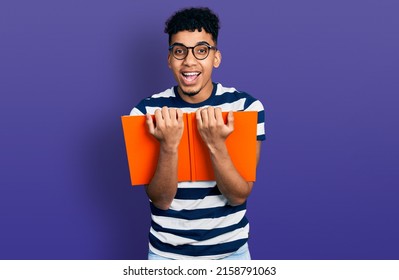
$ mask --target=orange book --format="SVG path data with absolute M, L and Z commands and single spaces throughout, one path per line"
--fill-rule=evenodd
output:
M 139 185 L 148 184 L 151 180 L 156 169 L 159 150 L 159 142 L 148 131 L 146 120 L 146 116 L 121 116 L 122 124 L 132 185 Z M 178 150 L 178 181 L 202 181 L 215 180 L 210 157 L 208 149 L 202 140 L 197 128 L 195 113 L 186 113 L 183 115 L 184 125 L 184 132 Z M 257 112 L 234 112 L 234 131 L 230 134 L 226 140 L 227 149 L 234 165 L 242 177 L 248 181 L 255 181 L 256 177 L 256 148 Z M 227 112 L 223 112 L 223 116 L 226 122 L 227 116 Z

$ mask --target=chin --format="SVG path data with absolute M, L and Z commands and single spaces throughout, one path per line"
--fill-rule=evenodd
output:
M 187 96 L 194 96 L 198 94 L 201 90 L 192 89 L 180 87 L 180 89 L 182 93 L 183 94 Z
M 199 92 L 200 91 L 195 91 L 187 92 L 182 90 L 182 93 L 187 96 L 191 96 L 189 97 L 197 95 Z

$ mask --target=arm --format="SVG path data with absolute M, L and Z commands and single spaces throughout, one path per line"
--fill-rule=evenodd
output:
M 198 110 L 196 113 L 197 122 L 199 133 L 206 144 L 209 150 L 213 168 L 219 190 L 228 200 L 231 205 L 239 205 L 245 202 L 251 192 L 253 186 L 253 182 L 248 182 L 244 180 L 235 167 L 229 155 L 225 142 L 226 138 L 234 131 L 234 120 L 233 113 L 229 112 L 226 125 L 224 122 L 222 116 L 221 109 L 219 108 L 208 107 L 208 108 Z M 256 155 L 257 163 L 259 160 L 260 154 L 261 142 L 258 140 Z
M 147 113 L 147 124 L 149 132 L 152 135 L 160 142 L 160 148 L 157 167 L 153 177 L 149 185 L 146 185 L 146 191 L 148 196 L 156 207 L 160 209 L 167 210 L 176 194 L 177 190 L 178 176 L 177 177 L 178 155 L 178 148 L 183 132 L 184 127 L 183 118 L 183 112 L 179 109 L 169 109 L 163 106 L 162 110 L 155 110 L 155 125 L 151 116 Z

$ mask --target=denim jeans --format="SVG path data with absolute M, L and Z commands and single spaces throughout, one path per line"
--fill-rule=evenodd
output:
M 251 258 L 248 246 L 248 244 L 246 243 L 235 252 L 232 254 L 224 258 L 220 259 L 221 260 L 250 260 Z M 172 260 L 171 258 L 167 258 L 160 256 L 149 250 L 148 256 L 148 260 Z

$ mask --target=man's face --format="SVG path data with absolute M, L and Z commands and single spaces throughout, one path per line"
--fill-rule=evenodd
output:
M 199 60 L 195 58 L 190 48 L 187 57 L 182 60 L 176 59 L 169 51 L 168 60 L 168 64 L 178 84 L 181 97 L 188 102 L 195 103 L 201 102 L 207 99 L 210 95 L 213 89 L 211 76 L 212 74 L 213 67 L 217 68 L 220 64 L 221 60 L 221 55 L 219 51 L 209 50 L 209 54 L 207 58 L 203 60 Z M 185 45 L 187 47 L 193 47 L 200 43 L 205 42 L 211 46 L 215 46 L 215 44 L 210 33 L 206 33 L 203 28 L 202 31 L 181 31 L 171 36 L 171 45 L 177 43 Z

